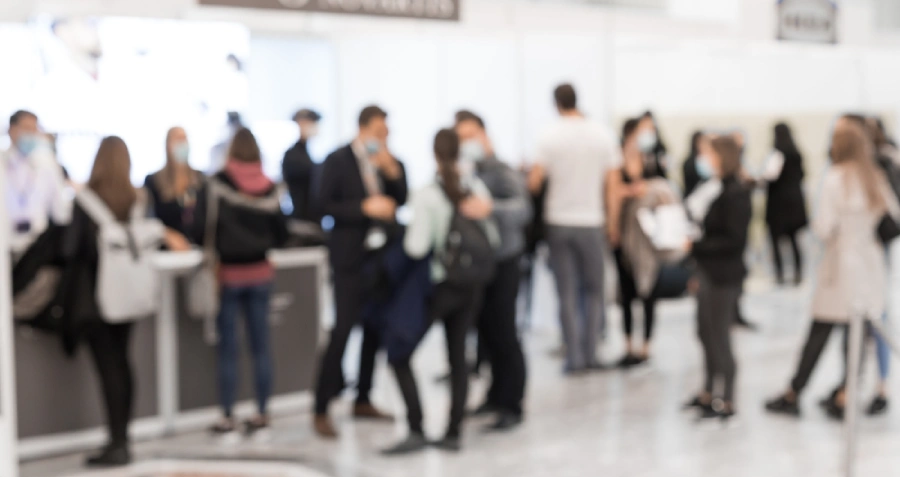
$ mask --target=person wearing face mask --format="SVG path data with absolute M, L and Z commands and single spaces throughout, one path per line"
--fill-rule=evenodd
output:
M 721 184 L 720 191 L 708 206 L 702 221 L 702 237 L 687 246 L 698 265 L 697 318 L 698 331 L 705 358 L 706 379 L 703 389 L 687 406 L 701 410 L 701 418 L 717 418 L 726 422 L 735 416 L 735 380 L 737 368 L 731 345 L 730 331 L 742 285 L 747 273 L 744 257 L 748 238 L 748 230 L 752 212 L 750 190 L 740 180 L 740 148 L 733 138 L 723 136 L 701 142 L 702 159 L 698 163 L 708 164 L 711 173 Z
M 641 153 L 643 153 L 645 162 L 645 169 L 656 176 L 663 177 L 667 177 L 668 173 L 668 162 L 667 149 L 659 133 L 659 129 L 654 116 L 652 112 L 648 111 L 639 118 L 636 134 L 637 145 Z
M 484 350 L 492 369 L 492 383 L 485 402 L 475 414 L 496 413 L 497 419 L 491 428 L 495 430 L 507 430 L 521 423 L 523 414 L 522 405 L 526 382 L 526 364 L 518 334 L 516 311 L 520 277 L 520 261 L 525 248 L 525 228 L 531 219 L 532 213 L 530 196 L 523 180 L 513 169 L 496 157 L 482 118 L 470 111 L 459 111 L 455 118 L 455 129 L 461 142 L 460 153 L 461 165 L 469 163 L 475 177 L 485 184 L 493 198 L 493 218 L 500 231 L 501 245 L 495 252 L 497 266 L 494 278 L 486 287 L 478 320 L 479 344 Z
M 191 168 L 189 162 L 191 150 L 185 130 L 180 127 L 173 127 L 168 132 L 166 138 L 166 163 L 162 169 L 146 177 L 144 186 L 148 193 L 153 213 L 167 228 L 167 245 L 175 250 L 186 250 L 191 247 L 186 237 L 190 236 L 194 221 L 194 210 L 198 194 L 205 182 L 203 174 Z
M 316 390 L 314 429 L 321 437 L 335 439 L 338 434 L 328 414 L 329 403 L 341 393 L 345 386 L 342 369 L 343 357 L 351 330 L 362 321 L 364 291 L 361 276 L 368 260 L 388 243 L 390 230 L 396 227 L 396 209 L 407 202 L 408 190 L 405 168 L 388 150 L 387 143 L 389 132 L 386 112 L 377 106 L 368 106 L 360 112 L 358 136 L 351 143 L 335 151 L 325 160 L 318 188 L 318 214 L 333 217 L 334 226 L 328 239 L 328 246 L 333 275 L 336 312 L 335 325 L 331 332 L 329 344 L 321 360 Z M 374 407 L 369 398 L 375 359 L 380 343 L 379 330 L 364 329 L 364 334 L 354 416 L 362 419 L 393 420 Z
M 282 165 L 283 178 L 289 189 L 293 205 L 292 218 L 315 223 L 316 219 L 311 202 L 314 187 L 315 165 L 308 151 L 308 142 L 318 135 L 320 114 L 310 109 L 302 109 L 295 114 L 293 118 L 300 130 L 300 137 L 297 143 L 285 153 Z
M 67 187 L 61 166 L 56 162 L 50 144 L 40 129 L 37 115 L 27 111 L 17 111 L 10 117 L 9 124 L 10 149 L 0 154 L 7 177 L 6 203 L 10 221 L 11 249 L 14 255 L 22 254 L 40 234 L 44 232 L 51 223 L 58 225 L 67 225 L 71 217 L 71 203 L 66 196 Z

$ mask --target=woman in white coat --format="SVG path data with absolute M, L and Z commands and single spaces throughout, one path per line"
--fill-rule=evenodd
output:
M 833 329 L 839 327 L 846 329 L 851 319 L 862 317 L 869 319 L 880 319 L 886 307 L 886 271 L 885 250 L 876 233 L 879 223 L 887 212 L 896 218 L 900 209 L 886 181 L 873 160 L 872 143 L 862 126 L 844 117 L 836 126 L 832 143 L 832 166 L 825 175 L 819 208 L 812 224 L 813 233 L 825 244 L 824 255 L 818 268 L 817 281 L 812 305 L 813 321 L 797 371 L 787 393 L 765 405 L 769 412 L 800 416 L 799 397 L 809 380 Z M 844 393 L 843 384 L 825 404 L 829 415 L 836 418 L 843 417 Z

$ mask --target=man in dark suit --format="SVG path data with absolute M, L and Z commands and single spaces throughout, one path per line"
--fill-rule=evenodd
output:
M 314 428 L 319 435 L 326 438 L 337 438 L 337 432 L 328 414 L 328 403 L 340 394 L 345 386 L 342 369 L 342 361 L 348 338 L 353 327 L 360 324 L 363 304 L 363 285 L 360 278 L 365 262 L 372 253 L 386 244 L 388 227 L 395 222 L 396 208 L 406 202 L 408 193 L 405 170 L 402 164 L 393 157 L 387 147 L 388 129 L 386 121 L 387 113 L 377 106 L 369 106 L 362 110 L 359 119 L 359 133 L 354 141 L 331 154 L 325 161 L 318 194 L 322 215 L 332 217 L 335 223 L 328 242 L 334 282 L 336 321 L 328 347 L 321 361 L 316 396 Z M 379 347 L 378 331 L 365 329 L 364 334 L 358 383 L 358 393 L 354 413 L 357 418 L 392 419 L 376 409 L 369 400 L 375 356 Z
M 297 143 L 285 153 L 282 166 L 283 179 L 288 187 L 294 208 L 292 216 L 296 219 L 312 222 L 316 222 L 312 205 L 315 164 L 308 151 L 308 141 L 318 134 L 318 126 L 321 116 L 315 111 L 308 109 L 302 109 L 295 114 L 293 118 L 300 130 L 300 137 Z

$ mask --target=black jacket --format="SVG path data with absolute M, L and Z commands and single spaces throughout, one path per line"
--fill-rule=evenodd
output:
M 64 233 L 62 245 L 62 255 L 72 277 L 72 286 L 68 325 L 77 329 L 80 325 L 90 321 L 101 321 L 101 314 L 96 299 L 96 291 L 99 259 L 98 242 L 99 227 L 82 208 L 76 201 L 73 205 L 72 218 L 70 224 Z
M 778 236 L 794 233 L 808 225 L 808 219 L 802 185 L 805 175 L 802 156 L 796 152 L 784 153 L 784 163 L 781 173 L 778 178 L 768 184 L 766 215 L 766 221 L 772 233 Z
M 711 205 L 703 223 L 704 237 L 693 245 L 692 255 L 696 260 L 699 268 L 715 283 L 723 285 L 740 285 L 748 274 L 744 258 L 748 238 L 748 231 L 752 213 L 751 198 L 751 190 L 734 178 L 723 180 L 722 194 Z
M 325 161 L 319 186 L 318 203 L 321 216 L 331 216 L 334 220 L 334 226 L 329 236 L 328 243 L 332 267 L 337 271 L 353 272 L 359 270 L 365 258 L 364 242 L 373 222 L 362 212 L 362 202 L 369 196 L 363 183 L 359 166 L 351 145 L 347 145 L 333 152 Z M 405 167 L 400 163 L 401 175 L 397 180 L 390 180 L 379 172 L 384 194 L 394 199 L 399 206 L 406 203 L 408 196 Z
M 285 153 L 282 165 L 282 175 L 290 194 L 294 209 L 291 217 L 305 221 L 318 222 L 315 212 L 312 206 L 312 200 L 314 196 L 314 187 L 316 175 L 316 166 L 308 152 L 306 140 L 300 140 Z
M 146 176 L 144 187 L 148 194 L 153 215 L 157 218 L 167 227 L 183 234 L 186 238 L 190 238 L 193 227 L 193 215 L 198 193 L 202 188 L 204 177 L 200 172 L 194 170 L 194 184 L 187 189 L 185 197 L 168 200 L 164 200 L 159 185 L 163 171 Z
M 235 265 L 251 264 L 265 261 L 270 250 L 281 246 L 287 241 L 288 235 L 285 217 L 280 208 L 280 189 L 274 185 L 263 193 L 253 195 L 240 191 L 235 183 L 227 173 L 223 171 L 209 179 L 198 198 L 193 229 L 193 237 L 198 244 L 205 245 L 207 218 L 209 204 L 210 188 L 216 188 L 214 193 L 218 201 L 218 209 L 215 233 L 215 245 L 220 263 Z

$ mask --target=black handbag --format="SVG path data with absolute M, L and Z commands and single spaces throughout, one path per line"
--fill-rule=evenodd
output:
M 900 235 L 900 226 L 889 213 L 885 213 L 878 225 L 877 230 L 877 234 L 882 243 L 886 245 L 890 244 L 895 239 Z

